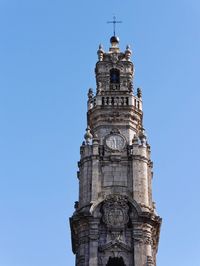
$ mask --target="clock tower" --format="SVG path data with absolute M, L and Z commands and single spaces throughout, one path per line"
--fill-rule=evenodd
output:
M 156 266 L 156 255 L 158 247 L 161 219 L 156 213 L 155 204 L 152 199 L 152 181 L 153 173 L 152 168 L 153 164 L 150 157 L 151 150 L 143 126 L 142 93 L 141 89 L 133 90 L 134 66 L 131 60 L 132 50 L 127 46 L 124 52 L 119 50 L 119 37 L 113 36 L 110 40 L 111 45 L 109 51 L 105 52 L 100 44 L 98 51 L 98 60 L 95 67 L 96 83 L 96 92 L 89 88 L 88 95 L 88 105 L 87 120 L 88 124 L 85 135 L 85 139 L 80 148 L 80 159 L 78 163 L 79 199 L 75 204 L 75 211 L 70 220 L 72 239 L 72 249 L 76 257 L 76 266 Z

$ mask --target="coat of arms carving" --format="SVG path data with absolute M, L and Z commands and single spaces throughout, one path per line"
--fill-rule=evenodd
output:
M 129 219 L 128 214 L 128 210 L 129 208 L 127 203 L 127 199 L 124 198 L 124 197 L 116 195 L 113 195 L 106 199 L 104 204 L 103 207 L 103 214 L 104 212 L 103 219 L 104 223 L 109 227 L 116 228 L 122 228 L 127 224 Z

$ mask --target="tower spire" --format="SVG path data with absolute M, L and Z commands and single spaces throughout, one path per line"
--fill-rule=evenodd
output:
M 98 60 L 95 67 L 96 91 L 89 89 L 88 94 L 87 128 L 84 136 L 85 140 L 80 148 L 80 160 L 78 164 L 79 170 L 77 174 L 79 185 L 79 199 L 75 206 L 75 210 L 70 220 L 72 239 L 72 249 L 76 256 L 76 266 L 132 266 L 156 266 L 156 255 L 158 247 L 161 219 L 157 214 L 152 196 L 152 181 L 153 173 L 150 148 L 143 126 L 142 92 L 140 88 L 134 93 L 133 81 L 134 77 L 134 65 L 131 59 L 131 51 L 128 45 L 124 51 L 119 50 L 119 37 L 112 36 L 109 51 L 104 51 L 101 45 L 98 50 Z M 114 16 L 113 23 L 115 35 L 115 26 L 118 22 Z
M 113 25 L 113 33 L 115 37 L 116 34 L 116 24 L 118 23 L 122 23 L 122 21 L 118 21 L 116 20 L 116 16 L 113 16 L 113 20 L 111 21 L 107 21 L 107 23 L 112 23 Z

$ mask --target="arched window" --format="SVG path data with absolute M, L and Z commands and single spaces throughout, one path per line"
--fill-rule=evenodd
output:
M 120 71 L 117 69 L 111 69 L 110 72 L 110 81 L 111 85 L 118 85 L 119 87 L 120 81 Z
M 106 266 L 126 266 L 124 263 L 124 261 L 122 257 L 118 258 L 112 258 L 110 257 L 108 262 Z

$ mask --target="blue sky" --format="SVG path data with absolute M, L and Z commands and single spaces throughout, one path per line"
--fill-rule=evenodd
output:
M 121 50 L 125 49 L 126 44 L 130 44 L 133 51 L 133 61 L 136 69 L 134 87 L 143 87 L 144 123 L 152 149 L 152 158 L 154 162 L 154 176 L 153 189 L 159 215 L 163 218 L 158 256 L 158 266 L 199 266 L 200 234 L 199 225 L 200 215 L 199 211 L 200 163 L 199 155 L 200 145 L 199 140 L 200 132 L 199 117 L 200 83 L 199 79 L 200 59 L 200 3 L 196 0 L 141 1 L 137 0 L 68 1 L 60 0 L 0 0 L 0 185 L 0 266 L 55 266 L 74 265 L 74 257 L 71 251 L 70 235 L 68 218 L 73 212 L 74 203 L 77 199 L 78 185 L 76 174 L 79 157 L 79 147 L 82 142 L 86 124 L 86 108 L 87 92 L 89 87 L 95 88 L 94 67 L 97 60 L 97 51 L 99 43 L 103 44 L 105 49 L 109 49 L 109 39 L 112 34 L 112 26 L 105 23 L 115 15 L 124 22 L 117 27 Z

